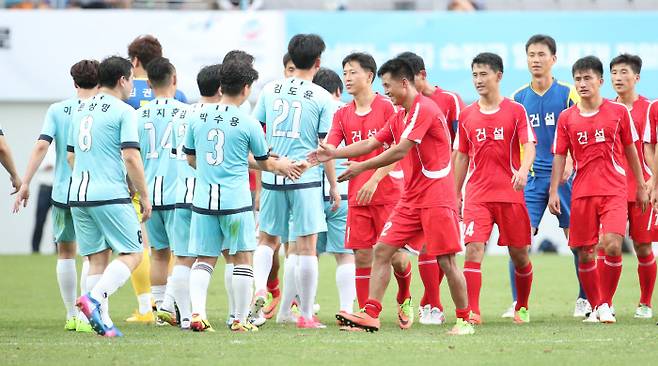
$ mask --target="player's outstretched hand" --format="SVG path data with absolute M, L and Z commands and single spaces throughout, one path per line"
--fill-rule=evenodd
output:
M 319 144 L 318 148 L 315 153 L 318 162 L 325 162 L 335 158 L 336 150 L 336 148 L 329 144 L 327 144 L 321 141 Z
M 512 177 L 511 182 L 515 191 L 523 191 L 527 183 L 527 172 L 524 172 L 520 170 L 519 170 L 514 173 Z
M 333 212 L 337 211 L 340 206 L 341 202 L 341 196 L 337 186 L 330 188 L 331 205 L 332 203 L 331 210 Z
M 140 204 L 142 216 L 142 223 L 147 221 L 151 217 L 152 211 L 152 206 L 150 200 L 146 197 L 142 197 L 144 196 L 140 195 Z
M 342 182 L 347 181 L 355 177 L 363 172 L 362 163 L 353 161 L 348 161 L 341 164 L 347 168 L 341 175 L 337 177 L 337 182 Z
M 357 194 L 357 203 L 361 205 L 366 205 L 370 203 L 375 192 L 378 186 L 378 182 L 375 182 L 371 177 L 359 190 Z
M 559 196 L 555 193 L 551 192 L 549 196 L 548 207 L 550 212 L 555 215 L 560 215 L 561 213 L 560 201 Z
M 28 202 L 30 193 L 29 190 L 29 186 L 26 184 L 22 184 L 15 199 L 14 204 L 12 209 L 12 213 L 18 213 L 21 208 L 22 207 L 26 207 Z
M 13 188 L 14 189 L 10 195 L 13 195 L 17 193 L 21 187 L 22 183 L 20 177 L 16 176 L 11 176 L 13 177 L 10 177 L 11 184 Z

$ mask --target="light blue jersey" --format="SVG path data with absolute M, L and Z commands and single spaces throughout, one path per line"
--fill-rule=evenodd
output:
M 330 129 L 334 110 L 334 106 L 331 95 L 323 88 L 309 81 L 292 77 L 268 83 L 263 89 L 253 112 L 254 117 L 266 125 L 266 135 L 273 152 L 293 160 L 304 160 L 309 152 L 317 149 L 319 138 L 324 138 Z M 299 180 L 293 182 L 286 178 L 267 172 L 263 172 L 262 177 L 263 188 L 271 190 L 284 190 L 317 187 L 322 186 L 322 174 L 319 167 L 314 167 L 305 172 Z
M 134 109 L 119 99 L 108 94 L 101 93 L 88 100 L 81 102 L 73 118 L 69 132 L 67 151 L 75 152 L 75 161 L 69 193 L 69 206 L 93 206 L 116 203 L 131 203 L 126 177 L 126 169 L 120 150 L 127 148 L 139 148 L 136 113 Z
M 331 201 L 330 189 L 329 181 L 325 173 L 324 168 L 324 163 L 321 166 L 323 181 L 323 195 L 324 201 Z M 347 168 L 347 167 L 341 164 L 348 161 L 348 159 L 334 159 L 335 166 L 336 177 L 340 176 Z M 338 187 L 341 199 L 346 200 L 348 199 L 348 181 L 344 181 L 346 182 L 338 183 Z M 333 120 L 333 115 L 338 109 L 344 105 L 343 101 L 337 100 L 332 100 L 332 108 L 331 114 Z M 342 142 L 339 147 L 345 147 L 344 142 Z
M 60 102 L 52 104 L 47 110 L 39 140 L 43 140 L 49 143 L 55 142 L 56 159 L 52 195 L 51 197 L 54 205 L 63 208 L 68 207 L 68 196 L 71 173 L 71 169 L 67 161 L 67 144 L 70 127 L 74 113 L 82 101 L 77 98 L 70 98 Z
M 173 126 L 174 118 L 180 110 L 186 109 L 187 105 L 172 98 L 156 98 L 137 110 L 140 150 L 144 164 L 146 184 L 151 195 L 151 201 L 155 210 L 162 209 L 173 209 L 176 203 L 177 157 L 173 150 L 175 146 L 173 141 L 175 133 Z
M 203 104 L 190 118 L 183 151 L 187 154 L 196 155 L 197 179 L 193 200 L 193 211 L 204 214 L 227 215 L 252 210 L 252 201 L 249 188 L 248 167 L 248 155 L 250 151 L 258 161 L 269 158 L 268 147 L 260 125 L 257 120 L 242 112 L 235 106 L 220 104 Z
M 192 204 L 195 186 L 196 174 L 195 170 L 188 164 L 187 156 L 184 152 L 184 147 L 186 132 L 189 125 L 190 116 L 197 114 L 202 104 L 197 102 L 186 109 L 181 109 L 174 118 L 173 125 L 172 142 L 173 148 L 172 152 L 176 155 L 177 177 L 176 190 L 176 208 L 191 208 Z

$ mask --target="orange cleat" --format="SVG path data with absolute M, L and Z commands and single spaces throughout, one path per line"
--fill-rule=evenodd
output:
M 471 311 L 468 322 L 474 325 L 481 325 L 482 323 L 481 315 L 472 311 Z
M 360 328 L 368 332 L 374 332 L 379 330 L 380 326 L 380 322 L 378 318 L 374 318 L 369 315 L 364 311 L 359 312 L 354 314 L 350 314 L 345 312 L 340 312 L 336 314 L 336 318 L 340 321 L 345 325 L 352 327 Z
M 271 293 L 268 292 L 266 301 L 262 310 L 263 311 L 263 315 L 266 319 L 270 319 L 275 315 L 277 307 L 279 304 L 281 300 L 281 296 L 275 297 L 273 297 Z

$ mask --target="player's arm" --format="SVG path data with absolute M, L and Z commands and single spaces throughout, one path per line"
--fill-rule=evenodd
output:
M 643 212 L 645 211 L 649 200 L 646 183 L 645 183 L 641 165 L 635 144 L 633 143 L 624 146 L 624 152 L 628 163 L 630 167 L 633 172 L 636 182 L 637 188 L 637 200 L 640 204 Z
M 196 169 L 196 156 L 195 154 L 191 154 L 188 152 L 186 152 L 185 151 L 188 164 L 190 166 L 194 169 Z
M 560 182 L 565 170 L 566 160 L 566 155 L 559 154 L 555 154 L 552 165 L 552 169 L 550 185 L 549 192 L 549 200 L 548 205 L 549 209 L 552 214 L 557 215 L 561 214 L 560 201 L 558 193 L 558 189 Z
M 406 138 L 402 138 L 400 143 L 391 147 L 375 157 L 362 162 L 349 161 L 343 164 L 348 168 L 338 178 L 339 183 L 340 182 L 348 180 L 358 175 L 367 170 L 376 169 L 390 165 L 402 160 L 416 143 Z M 367 142 L 362 146 L 376 146 L 376 148 L 382 145 L 376 138 L 372 137 L 369 139 L 358 143 Z M 337 157 L 351 157 L 340 153 L 341 150 L 345 150 L 350 147 L 357 144 L 353 144 L 343 148 L 335 150 Z M 368 142 L 374 139 L 374 142 Z M 361 154 L 355 156 L 364 155 L 363 154 Z
M 523 144 L 523 159 L 520 168 L 514 173 L 511 181 L 513 185 L 513 189 L 517 191 L 523 190 L 526 184 L 529 171 L 534 161 L 536 152 L 535 143 L 534 141 L 529 141 Z
M 357 203 L 364 205 L 370 203 L 378 187 L 378 183 L 391 172 L 394 170 L 397 164 L 394 163 L 384 167 L 378 168 L 368 181 L 360 188 L 357 194 Z
M 15 194 L 19 189 L 21 185 L 21 180 L 18 175 L 12 155 L 11 151 L 3 135 L 0 132 L 0 162 L 3 166 L 10 176 L 11 183 L 14 190 L 11 194 Z
M 340 206 L 341 196 L 338 187 L 335 166 L 335 160 L 331 160 L 324 163 L 324 170 L 330 185 L 330 191 L 329 191 L 332 203 L 331 210 L 335 212 Z
M 143 222 L 149 219 L 151 215 L 151 206 L 145 180 L 143 162 L 138 148 L 129 147 L 122 149 L 122 155 L 126 168 L 128 176 L 135 190 L 139 193 L 140 199 L 140 203 L 142 206 L 142 222 Z
M 469 160 L 469 156 L 465 153 L 458 150 L 454 150 L 453 159 L 454 173 L 455 185 L 457 192 L 459 202 L 461 199 L 461 193 L 464 183 L 468 168 Z
M 655 167 L 655 155 L 656 151 L 655 146 L 654 144 L 644 142 L 643 146 L 645 159 L 647 164 L 652 170 L 652 174 L 655 176 L 656 172 Z
M 25 173 L 22 179 L 22 183 L 19 190 L 13 207 L 12 212 L 17 213 L 21 207 L 26 207 L 27 205 L 30 193 L 29 190 L 29 186 L 34 175 L 38 169 L 46 155 L 50 146 L 50 142 L 41 138 L 35 143 Z
M 307 155 L 307 160 L 312 164 L 316 164 L 319 162 L 325 162 L 332 159 L 347 158 L 352 158 L 367 154 L 381 147 L 382 143 L 372 136 L 369 139 L 350 144 L 344 147 L 338 148 L 331 144 L 323 142 L 320 142 L 317 150 L 312 152 Z
M 290 161 L 287 157 L 274 158 L 271 156 L 267 155 L 263 157 L 255 157 L 250 153 L 248 158 L 249 168 L 261 171 L 266 171 L 274 173 L 274 174 L 284 176 L 292 180 L 298 179 L 308 168 L 309 164 L 303 161 L 298 163 Z

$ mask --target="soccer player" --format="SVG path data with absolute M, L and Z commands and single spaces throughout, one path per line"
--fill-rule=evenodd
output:
M 388 217 L 399 200 L 401 185 L 388 174 L 396 167 L 396 163 L 389 166 L 366 172 L 349 181 L 348 190 L 349 207 L 347 221 L 346 248 L 354 250 L 355 254 L 356 270 L 355 286 L 360 309 L 364 307 L 368 299 L 373 261 L 373 249 L 379 234 L 383 229 Z M 334 115 L 331 131 L 327 138 L 326 144 L 335 148 L 343 143 L 348 146 L 359 141 L 365 141 L 377 134 L 396 111 L 394 106 L 389 99 L 374 92 L 371 86 L 377 74 L 377 67 L 374 58 L 369 54 L 357 52 L 348 55 L 342 60 L 344 81 L 348 93 L 353 96 L 353 101 L 342 108 Z M 411 264 L 407 254 L 397 251 L 391 260 L 398 285 L 397 301 L 398 307 L 398 324 L 403 330 L 412 326 L 414 315 L 410 292 L 411 276 Z M 351 161 L 365 161 L 381 153 L 385 150 L 381 147 L 362 156 L 352 157 Z
M 151 219 L 145 223 L 151 249 L 151 290 L 160 320 L 165 320 L 175 324 L 174 319 L 170 317 L 174 312 L 173 295 L 165 296 L 171 251 L 174 234 L 174 211 L 176 200 L 176 155 L 172 153 L 173 119 L 180 110 L 186 109 L 187 105 L 174 99 L 177 83 L 176 70 L 169 60 L 163 57 L 157 57 L 148 63 L 146 68 L 149 86 L 156 97 L 137 110 L 137 124 L 139 133 L 140 151 L 144 163 L 146 183 L 151 193 L 150 201 L 153 205 L 153 213 Z M 189 317 L 181 320 L 181 328 L 189 328 Z M 183 261 L 194 261 L 190 259 L 179 258 Z
M 266 301 L 267 293 L 266 283 L 272 266 L 272 256 L 282 237 L 296 238 L 296 243 L 288 252 L 298 255 L 296 270 L 301 314 L 296 325 L 301 328 L 324 328 L 322 324 L 313 317 L 313 307 L 317 289 L 318 273 L 318 259 L 316 255 L 317 233 L 327 231 L 322 194 L 322 177 L 319 167 L 312 167 L 296 182 L 267 173 L 262 173 L 262 187 L 260 222 L 260 242 L 254 254 L 255 284 L 255 301 L 251 314 L 258 314 Z M 318 148 L 318 138 L 324 138 L 330 127 L 333 110 L 331 94 L 311 81 L 320 66 L 320 57 L 325 48 L 324 42 L 319 36 L 310 34 L 298 34 L 289 41 L 288 51 L 296 68 L 293 77 L 268 83 L 263 89 L 254 110 L 254 116 L 266 125 L 267 139 L 274 152 L 294 160 L 304 161 L 307 152 Z M 340 205 L 340 195 L 337 189 L 333 164 L 325 164 L 325 170 L 330 181 L 330 192 L 335 206 Z M 291 214 L 294 225 L 288 229 Z
M 286 78 L 292 77 L 296 69 L 296 67 L 291 58 L 290 54 L 286 53 L 283 57 L 284 75 L 285 79 Z
M 72 66 L 70 71 L 76 90 L 76 96 L 51 105 L 47 111 L 41 133 L 34 147 L 19 191 L 14 204 L 13 211 L 18 212 L 21 207 L 26 207 L 30 196 L 29 186 L 31 181 L 47 153 L 51 143 L 55 141 L 56 154 L 55 173 L 52 196 L 53 207 L 51 212 L 53 225 L 54 240 L 57 245 L 58 258 L 56 267 L 57 279 L 61 295 L 67 314 L 65 330 L 73 330 L 81 332 L 94 332 L 83 314 L 78 317 L 78 311 L 75 306 L 77 295 L 77 281 L 75 233 L 70 208 L 68 204 L 68 194 L 71 175 L 71 169 L 67 162 L 67 145 L 68 133 L 72 118 L 74 112 L 82 102 L 94 96 L 98 91 L 98 60 L 81 60 Z M 85 259 L 83 263 L 83 271 L 81 275 L 81 283 L 86 278 L 89 264 Z M 84 294 L 87 286 L 81 286 Z
M 14 189 L 15 190 L 11 193 L 14 194 L 20 189 L 21 185 L 21 181 L 16 170 L 14 161 L 12 157 L 11 151 L 7 143 L 0 125 L 0 162 L 10 176 L 10 180 L 11 184 Z
M 551 169 L 553 157 L 551 150 L 555 134 L 556 123 L 561 112 L 577 103 L 579 98 L 574 88 L 570 85 L 553 78 L 552 69 L 556 61 L 556 42 L 551 36 L 538 34 L 531 37 L 525 45 L 528 69 L 531 75 L 531 82 L 521 87 L 513 94 L 512 99 L 524 106 L 537 138 L 535 161 L 530 172 L 524 194 L 530 218 L 533 236 L 537 234 L 538 228 L 547 206 Z M 572 158 L 568 156 L 564 175 L 561 180 L 558 192 L 561 201 L 562 213 L 557 217 L 559 225 L 564 231 L 565 237 L 568 238 L 573 164 Z M 591 310 L 584 291 L 579 280 L 579 292 L 575 305 L 573 317 L 585 317 Z M 517 292 L 514 279 L 514 264 L 510 261 L 509 271 L 514 304 L 502 316 L 513 318 Z M 574 249 L 574 265 L 577 273 L 578 266 L 577 253 Z
M 446 91 L 437 86 L 432 86 L 428 81 L 424 61 L 421 57 L 411 52 L 405 52 L 397 56 L 406 60 L 412 67 L 414 74 L 414 83 L 418 92 L 434 101 L 444 114 L 450 128 L 452 141 L 454 141 L 460 111 L 464 108 L 464 104 L 459 95 L 453 92 Z M 419 304 L 419 322 L 422 324 L 433 324 L 438 325 L 444 322 L 445 318 L 440 300 L 440 285 L 443 275 L 438 264 L 434 258 L 427 256 L 427 254 L 420 254 L 418 260 L 418 267 L 420 276 L 424 286 L 424 293 Z
M 90 267 L 86 283 L 88 292 L 77 300 L 76 304 L 89 320 L 93 328 L 99 334 L 109 337 L 122 336 L 121 332 L 114 326 L 108 311 L 108 297 L 124 284 L 141 260 L 142 253 L 141 232 L 137 216 L 131 203 L 129 186 L 139 193 L 143 219 L 147 220 L 151 214 L 151 204 L 145 182 L 142 161 L 140 155 L 135 110 L 123 101 L 129 96 L 132 85 L 133 74 L 130 62 L 120 57 L 112 56 L 102 61 L 99 66 L 99 93 L 91 99 L 81 102 L 73 119 L 69 131 L 67 150 L 69 154 L 69 161 L 73 168 L 69 193 L 69 202 L 81 256 L 89 256 Z M 119 255 L 108 265 L 112 250 Z M 129 185 L 126 181 L 126 172 L 129 180 Z
M 183 149 L 191 166 L 197 170 L 197 181 L 194 191 L 192 207 L 190 249 L 198 258 L 190 273 L 190 295 L 192 303 L 192 329 L 196 331 L 214 331 L 208 320 L 206 312 L 206 299 L 209 282 L 218 257 L 223 252 L 234 267 L 229 290 L 230 307 L 235 311 L 231 330 L 239 332 L 258 331 L 257 327 L 247 321 L 252 294 L 253 279 L 252 254 L 256 247 L 254 235 L 255 226 L 248 184 L 249 153 L 254 154 L 255 166 L 269 171 L 288 172 L 291 165 L 287 160 L 276 161 L 270 157 L 268 147 L 258 121 L 238 109 L 248 97 L 253 83 L 259 75 L 250 64 L 238 61 L 230 61 L 221 66 L 220 77 L 222 104 L 200 105 L 190 118 Z
M 627 214 L 627 173 L 621 166 L 625 156 L 637 184 L 636 201 L 645 211 L 648 201 L 648 196 L 640 162 L 634 143 L 639 138 L 626 106 L 602 98 L 600 88 L 603 83 L 603 67 L 601 61 L 593 56 L 587 56 L 576 61 L 572 67 L 572 73 L 576 89 L 581 99 L 578 104 L 564 111 L 559 117 L 553 150 L 555 155 L 552 170 L 549 203 L 549 209 L 554 214 L 561 214 L 560 200 L 557 192 L 560 180 L 563 175 L 567 152 L 573 157 L 576 175 L 573 184 L 570 225 L 569 245 L 578 250 L 579 276 L 593 310 L 585 322 L 613 323 L 617 322 L 609 307 L 615 293 L 621 273 L 621 243 L 626 230 Z M 596 267 L 594 248 L 600 240 L 605 250 L 605 263 L 601 277 Z
M 461 251 L 455 187 L 451 166 L 451 154 L 450 129 L 440 109 L 428 98 L 418 93 L 414 85 L 414 75 L 411 67 L 405 60 L 397 58 L 388 61 L 378 70 L 384 89 L 394 104 L 404 107 L 389 119 L 386 125 L 370 138 L 336 149 L 327 144 L 322 144 L 316 153 L 318 160 L 361 156 L 387 145 L 392 146 L 377 156 L 362 162 L 351 161 L 347 163 L 348 169 L 338 178 L 342 180 L 351 179 L 368 170 L 388 166 L 400 160 L 404 172 L 405 184 L 402 196 L 387 220 L 375 246 L 369 298 L 361 312 L 350 314 L 342 312 L 336 315 L 337 319 L 348 325 L 362 328 L 368 331 L 377 331 L 380 327 L 379 316 L 382 310 L 381 302 L 390 278 L 391 259 L 398 250 L 403 249 L 416 253 L 424 251 L 438 260 L 447 278 L 456 308 L 457 321 L 450 334 L 458 335 L 473 334 L 475 329 L 467 321 L 469 312 L 464 278 L 455 261 L 455 253 Z
M 500 95 L 500 85 L 503 75 L 503 63 L 501 57 L 492 53 L 480 53 L 471 62 L 473 84 L 479 96 L 478 100 L 464 109 L 460 115 L 458 135 L 454 143 L 456 153 L 454 158 L 456 187 L 460 199 L 467 171 L 471 165 L 463 202 L 464 241 L 466 248 L 464 270 L 468 291 L 468 301 L 472 311 L 471 322 L 481 324 L 479 301 L 482 282 L 481 264 L 484 257 L 485 244 L 489 240 L 493 224 L 497 223 L 500 233 L 498 245 L 507 247 L 515 268 L 515 280 L 518 291 L 518 300 L 515 307 L 514 322 L 519 323 L 529 323 L 528 301 L 533 277 L 532 266 L 528 254 L 528 249 L 531 243 L 529 218 L 523 194 L 529 171 L 535 156 L 535 137 L 523 106 Z M 522 160 L 520 148 L 524 150 Z
M 648 319 L 652 317 L 651 300 L 656 279 L 656 264 L 652 249 L 652 242 L 656 237 L 655 223 L 652 216 L 655 211 L 650 207 L 642 213 L 640 205 L 636 204 L 637 186 L 629 173 L 627 177 L 627 190 L 629 233 L 632 238 L 638 262 L 637 269 L 641 293 L 640 298 L 634 317 Z M 616 102 L 624 104 L 629 111 L 636 131 L 646 131 L 650 101 L 636 92 L 635 87 L 639 81 L 642 61 L 638 55 L 621 54 L 611 60 L 610 64 L 611 82 L 617 94 Z M 644 154 L 642 141 L 638 140 L 635 145 L 642 168 L 644 181 L 650 186 L 652 174 Z M 628 165 L 624 158 L 622 168 L 628 172 Z M 600 263 L 602 268 L 606 268 L 605 263 Z

